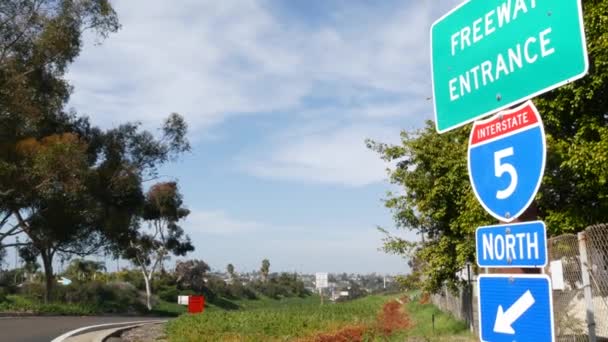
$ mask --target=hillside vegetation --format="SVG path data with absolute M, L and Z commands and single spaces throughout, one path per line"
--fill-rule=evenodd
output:
M 409 302 L 407 297 L 398 300 L 396 296 L 373 295 L 348 302 L 320 304 L 320 298 L 313 296 L 305 298 L 292 298 L 280 300 L 260 299 L 253 301 L 239 301 L 239 310 L 228 311 L 213 307 L 201 314 L 185 314 L 167 324 L 168 341 L 323 341 L 388 341 L 402 341 L 409 336 L 439 338 L 457 338 L 470 339 L 466 325 L 441 312 L 429 304 L 421 304 L 415 301 Z M 435 315 L 435 329 L 432 328 L 432 315 Z

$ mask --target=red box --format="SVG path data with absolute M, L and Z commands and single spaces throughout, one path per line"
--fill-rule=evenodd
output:
M 204 296 L 189 296 L 188 301 L 188 312 L 191 313 L 202 313 L 204 309 L 205 301 L 205 300 Z

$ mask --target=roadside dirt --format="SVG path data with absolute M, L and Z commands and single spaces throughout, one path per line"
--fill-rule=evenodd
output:
M 383 335 L 388 336 L 395 332 L 395 331 L 407 329 L 411 327 L 411 323 L 410 319 L 408 315 L 403 309 L 403 305 L 396 301 L 392 301 L 385 304 L 381 313 L 379 314 L 377 322 L 378 328 Z
M 429 304 L 430 302 L 430 295 L 428 293 L 424 293 L 421 298 L 419 302 L 419 303 L 423 305 L 425 304 Z
M 378 315 L 377 319 L 374 325 L 370 326 L 347 326 L 335 332 L 318 334 L 308 339 L 302 340 L 302 342 L 363 342 L 364 336 L 375 335 L 389 336 L 397 331 L 410 328 L 412 325 L 410 318 L 403 308 L 403 303 L 407 301 L 407 297 L 403 297 L 400 301 L 394 300 L 384 304 L 382 310 Z
M 162 324 L 149 324 L 151 325 L 146 325 L 129 330 L 123 333 L 120 338 L 115 341 L 132 342 L 149 342 L 153 341 L 160 342 L 166 342 L 167 340 L 164 329 L 166 325 Z
M 316 336 L 310 341 L 319 342 L 355 342 L 362 341 L 365 333 L 367 329 L 365 326 L 349 326 L 351 327 L 346 327 L 332 334 L 320 334 Z

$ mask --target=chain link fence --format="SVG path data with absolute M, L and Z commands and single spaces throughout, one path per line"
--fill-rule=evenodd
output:
M 588 269 L 592 298 L 592 311 L 594 315 L 595 326 L 595 330 L 598 340 L 604 340 L 608 341 L 608 225 L 604 224 L 588 227 L 584 233 L 584 237 L 587 253 L 588 260 L 584 261 L 584 267 Z
M 565 234 L 548 240 L 548 255 L 549 261 L 547 273 L 552 275 L 554 315 L 554 323 L 556 331 L 556 336 L 558 341 L 588 341 L 587 333 L 586 314 L 583 289 L 578 237 L 572 234 Z
M 474 297 L 473 289 L 476 287 L 476 280 L 472 280 L 470 286 L 464 286 L 460 288 L 455 292 L 444 286 L 441 292 L 431 295 L 430 301 L 442 311 L 451 313 L 455 318 L 465 322 L 469 325 L 471 331 L 477 333 L 478 327 L 476 322 L 478 322 L 477 303 L 476 297 Z
M 551 276 L 552 282 L 556 341 L 570 342 L 589 341 L 608 342 L 608 224 L 600 224 L 589 227 L 577 235 L 571 234 L 566 234 L 548 239 L 548 264 L 544 272 Z M 477 303 L 476 277 L 473 275 L 471 283 L 473 287 L 472 296 L 467 296 L 466 288 L 454 293 L 445 289 L 439 293 L 431 296 L 431 301 L 443 310 L 451 313 L 462 320 L 470 322 L 472 330 L 478 331 L 478 321 L 476 304 L 468 306 L 467 302 L 470 298 L 473 304 Z M 473 314 L 467 309 L 473 307 Z

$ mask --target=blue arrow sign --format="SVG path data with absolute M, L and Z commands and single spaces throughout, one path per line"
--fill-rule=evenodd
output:
M 541 221 L 533 221 L 529 222 L 508 224 L 479 227 L 476 231 L 476 252 L 477 262 L 480 267 L 545 267 L 547 263 L 547 250 L 546 229 L 545 224 Z
M 478 298 L 480 323 L 480 340 L 493 342 L 534 341 L 554 341 L 554 328 L 553 309 L 550 280 L 548 276 L 523 274 L 518 275 L 496 274 L 479 275 L 479 294 Z
M 528 101 L 519 107 L 512 110 L 501 112 L 486 120 L 475 122 L 470 135 L 468 154 L 468 168 L 472 187 L 476 196 L 486 211 L 499 220 L 506 222 L 510 222 L 521 215 L 528 208 L 537 192 L 544 172 L 546 155 L 546 144 L 544 130 L 540 116 L 532 102 Z

